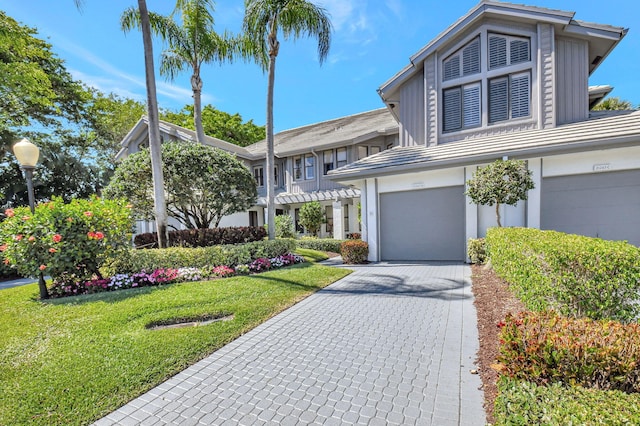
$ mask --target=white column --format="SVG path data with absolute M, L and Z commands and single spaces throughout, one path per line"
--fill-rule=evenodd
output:
M 469 263 L 471 261 L 466 254 L 467 252 L 467 248 L 468 240 L 478 238 L 478 206 L 472 202 L 469 196 L 465 195 L 465 219 L 466 229 L 465 252 L 465 257 Z M 472 178 L 473 174 L 477 169 L 477 166 L 469 166 L 465 168 L 465 189 L 467 189 L 466 181 Z
M 344 239 L 345 237 L 343 222 L 343 206 L 341 200 L 333 201 L 332 208 L 333 206 L 333 239 Z
M 532 173 L 532 177 L 534 184 L 534 189 L 528 191 L 527 210 L 527 218 L 526 227 L 539 229 L 541 225 L 541 221 L 540 217 L 541 213 L 542 166 L 542 158 L 528 159 L 528 168 Z
M 360 233 L 358 219 L 358 206 L 359 198 L 351 199 L 348 205 L 349 213 L 349 233 Z
M 369 252 L 368 261 L 379 261 L 379 245 L 378 222 L 378 194 L 377 179 L 366 179 L 366 211 L 363 203 L 363 218 L 366 216 L 367 241 L 369 246 Z

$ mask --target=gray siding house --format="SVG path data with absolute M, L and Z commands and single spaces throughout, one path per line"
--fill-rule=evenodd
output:
M 408 65 L 377 90 L 399 125 L 399 146 L 329 172 L 332 179 L 361 190 L 363 237 L 370 245 L 370 260 L 465 260 L 467 238 L 483 237 L 487 228 L 496 224 L 491 208 L 473 205 L 464 194 L 466 182 L 478 167 L 500 158 L 525 159 L 536 183 L 527 201 L 502 210 L 507 226 L 534 227 L 640 243 L 640 112 L 590 112 L 590 108 L 612 89 L 606 85 L 589 88 L 589 77 L 627 33 L 625 28 L 577 21 L 572 12 L 484 0 L 411 57 Z

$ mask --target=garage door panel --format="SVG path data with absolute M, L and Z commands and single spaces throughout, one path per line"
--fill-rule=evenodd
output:
M 381 256 L 382 260 L 464 260 L 464 215 L 465 203 L 463 186 L 421 190 L 380 194 L 380 224 Z
M 634 245 L 640 245 L 640 170 L 626 171 L 544 178 L 542 183 L 541 228 L 614 240 L 627 240 Z

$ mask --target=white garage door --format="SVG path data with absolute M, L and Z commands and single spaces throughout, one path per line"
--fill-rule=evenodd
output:
M 461 261 L 465 259 L 464 247 L 465 231 L 465 209 L 464 186 L 450 187 L 380 194 L 380 243 L 382 260 L 452 260 Z
M 613 240 L 626 240 L 635 245 L 640 245 L 640 170 L 626 171 L 544 178 L 542 182 L 541 217 L 541 228 Z

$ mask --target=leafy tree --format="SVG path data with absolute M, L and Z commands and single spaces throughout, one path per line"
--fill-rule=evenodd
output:
M 81 118 L 82 109 L 85 99 L 85 92 L 80 84 L 74 81 L 63 65 L 63 61 L 52 52 L 50 44 L 38 38 L 36 30 L 22 25 L 0 10 L 0 141 L 5 152 L 18 137 L 18 132 L 22 133 L 25 127 L 36 125 L 59 128 L 65 119 L 77 123 Z
M 498 227 L 502 227 L 499 210 L 500 204 L 516 205 L 519 200 L 527 200 L 527 191 L 534 188 L 534 184 L 531 175 L 531 171 L 527 170 L 525 161 L 519 160 L 496 160 L 496 161 L 484 167 L 478 168 L 471 179 L 466 182 L 467 186 L 466 194 L 471 198 L 472 202 L 476 204 L 492 206 L 495 204 L 495 209 Z
M 618 97 L 611 97 L 605 99 L 591 109 L 595 111 L 612 110 L 632 110 L 634 109 L 631 102 L 627 100 L 623 100 Z
M 256 184 L 250 172 L 240 160 L 222 150 L 196 143 L 180 142 L 167 142 L 162 145 L 163 165 L 167 195 L 168 214 L 190 229 L 199 229 L 218 226 L 223 216 L 246 210 L 255 203 L 257 196 Z M 148 148 L 125 158 L 119 165 L 109 185 L 104 191 L 105 196 L 111 198 L 125 198 L 132 203 L 136 216 L 145 219 L 151 219 L 153 200 L 152 193 L 151 170 Z
M 247 146 L 265 138 L 265 130 L 264 126 L 258 126 L 254 124 L 252 119 L 244 123 L 240 114 L 231 114 L 221 111 L 210 105 L 206 105 L 202 111 L 202 122 L 204 133 L 209 136 L 215 137 L 240 146 Z M 191 105 L 186 105 L 181 111 L 175 112 L 165 112 L 162 117 L 164 120 L 188 129 L 195 130 L 193 120 L 193 113 L 194 107 Z
M 310 233 L 317 236 L 320 229 L 322 223 L 324 223 L 324 216 L 322 207 L 320 203 L 316 201 L 306 203 L 300 208 L 299 217 L 299 221 L 302 226 Z
M 214 5 L 213 0 L 177 0 L 174 12 L 169 17 L 153 13 L 149 14 L 152 31 L 162 37 L 170 47 L 161 54 L 160 72 L 171 80 L 178 74 L 188 68 L 192 70 L 191 81 L 194 101 L 193 118 L 197 141 L 203 143 L 205 134 L 203 129 L 202 116 L 201 95 L 203 84 L 200 74 L 201 68 L 204 63 L 217 62 L 221 63 L 232 60 L 237 43 L 233 37 L 227 33 L 220 35 L 215 32 L 213 15 Z M 140 24 L 140 15 L 136 9 L 128 8 L 122 16 L 123 25 L 130 29 Z M 177 23 L 174 19 L 174 14 L 180 14 L 181 24 Z
M 164 191 L 164 179 L 162 169 L 161 146 L 156 88 L 150 18 L 145 0 L 138 0 L 139 27 L 142 31 L 144 50 L 145 72 L 147 95 L 147 109 L 150 153 L 153 184 L 154 213 L 158 237 L 159 248 L 168 247 L 167 210 L 167 204 Z M 126 32 L 133 28 L 133 23 L 122 19 L 121 24 L 122 29 Z M 77 5 L 83 0 L 75 0 Z
M 246 9 L 243 24 L 243 28 L 246 36 L 245 49 L 253 52 L 255 58 L 268 70 L 268 80 L 266 118 L 266 140 L 267 148 L 265 170 L 274 170 L 274 141 L 273 118 L 273 103 L 276 59 L 279 52 L 278 32 L 281 31 L 285 39 L 297 38 L 303 35 L 314 36 L 318 41 L 318 54 L 321 65 L 329 53 L 331 34 L 331 24 L 325 10 L 306 0 L 245 0 Z M 269 239 L 275 239 L 274 220 L 275 215 L 273 173 L 267 173 L 267 218 Z M 264 63 L 267 56 L 268 62 Z

